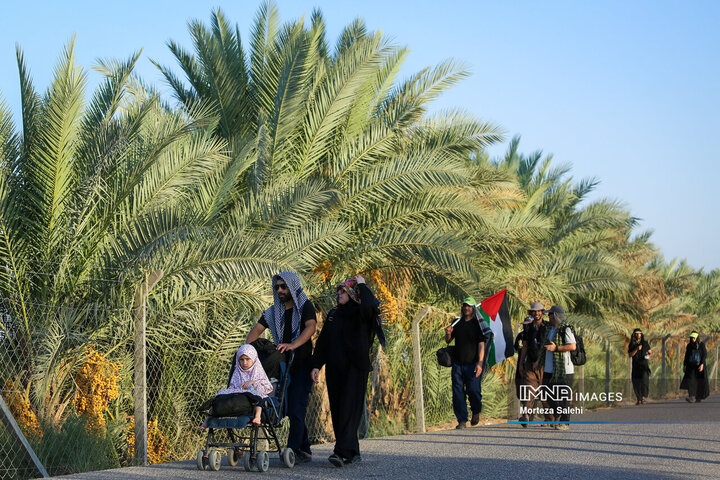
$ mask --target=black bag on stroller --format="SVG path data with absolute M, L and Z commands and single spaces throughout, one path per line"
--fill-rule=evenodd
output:
M 248 415 L 252 414 L 253 408 L 253 404 L 250 397 L 245 393 L 233 393 L 229 394 L 216 395 L 212 401 L 210 413 L 211 416 L 221 417 L 232 416 Z

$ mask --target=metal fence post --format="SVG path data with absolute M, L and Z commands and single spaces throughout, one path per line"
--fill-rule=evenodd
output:
M 512 408 L 514 413 L 514 417 L 517 418 L 521 415 L 521 403 L 517 395 L 513 395 L 513 401 Z M 517 369 L 521 366 L 519 361 L 520 359 L 520 352 L 517 352 L 517 360 L 515 363 L 515 376 L 517 376 Z M 523 325 L 519 323 L 517 331 L 518 330 L 516 335 L 521 333 Z M 507 420 L 513 420 L 512 417 Z
M 611 363 L 610 352 L 610 344 L 609 340 L 606 340 L 606 351 L 605 380 L 605 384 L 606 402 L 607 406 L 610 406 L 610 367 Z
M 15 439 L 22 447 L 22 449 L 28 459 L 29 458 L 37 470 L 43 478 L 47 478 L 50 476 L 37 456 L 16 422 L 12 414 L 6 404 L 1 394 L 0 395 L 0 419 L 5 425 L 11 437 Z
M 581 407 L 585 406 L 584 394 L 585 392 L 584 365 L 582 365 L 577 367 L 577 370 L 578 389 L 581 394 Z
M 718 359 L 718 345 L 716 342 L 715 347 L 715 369 L 714 367 L 715 373 L 715 390 L 717 390 L 717 379 Z
M 163 276 L 163 270 L 158 270 L 146 276 L 143 282 L 136 290 L 133 307 L 135 333 L 134 334 L 134 428 L 135 437 L 134 448 L 134 457 L 137 465 L 147 465 L 147 395 L 146 328 L 147 294 Z
M 662 379 L 662 394 L 663 396 L 667 394 L 667 357 L 666 353 L 667 351 L 666 342 L 670 335 L 668 334 L 662 338 L 661 347 L 662 361 L 661 365 Z
M 413 319 L 411 325 L 411 329 L 413 349 L 414 379 L 415 387 L 416 423 L 417 432 L 421 433 L 425 432 L 424 396 L 423 391 L 422 366 L 422 356 L 419 332 L 419 323 L 428 313 L 430 309 L 427 305 L 419 311 Z
M 625 395 L 627 395 L 627 398 L 632 398 L 633 391 L 632 382 L 632 357 L 627 356 L 627 379 L 625 385 Z M 645 352 L 640 352 L 643 353 Z

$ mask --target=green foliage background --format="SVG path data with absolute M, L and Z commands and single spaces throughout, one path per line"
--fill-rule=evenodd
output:
M 86 92 L 87 72 L 74 61 L 74 40 L 63 50 L 47 91 L 37 91 L 21 49 L 17 53 L 22 101 L 20 125 L 0 98 L 0 320 L 3 362 L 2 377 L 29 391 L 30 404 L 49 433 L 73 429 L 74 375 L 90 347 L 102 351 L 121 366 L 121 394 L 107 413 L 116 428 L 91 448 L 112 444 L 111 464 L 128 457 L 122 438 L 132 406 L 132 308 L 135 293 L 149 275 L 160 279 L 148 294 L 148 359 L 151 415 L 159 418 L 175 459 L 190 456 L 199 439 L 189 431 L 199 420 L 193 408 L 222 384 L 231 356 L 270 299 L 270 276 L 282 270 L 297 271 L 321 312 L 332 306 L 334 285 L 357 272 L 373 278 L 389 311 L 385 371 L 392 380 L 369 404 L 375 433 L 404 431 L 414 423 L 408 391 L 409 319 L 426 303 L 450 313 L 466 293 L 481 299 L 507 287 L 514 322 L 520 321 L 529 301 L 564 305 L 588 341 L 610 345 L 618 359 L 634 326 L 654 335 L 682 334 L 692 329 L 716 333 L 720 324 L 720 271 L 694 270 L 681 260 L 666 261 L 619 200 L 587 200 L 598 180 L 573 180 L 569 165 L 558 165 L 540 152 L 522 154 L 516 136 L 502 158 L 487 158 L 486 146 L 506 140 L 503 130 L 460 109 L 429 115 L 429 103 L 469 74 L 459 62 L 449 60 L 399 81 L 398 74 L 408 52 L 356 19 L 330 44 L 319 10 L 304 19 L 283 24 L 273 3 L 264 3 L 246 42 L 219 9 L 211 14 L 209 23 L 189 22 L 193 45 L 168 44 L 178 66 L 158 66 L 174 95 L 167 99 L 132 73 L 140 51 L 123 60 L 100 61 L 96 67 L 104 79 L 94 92 Z M 433 424 L 449 420 L 447 381 L 431 360 L 446 316 L 423 325 L 426 395 Z M 486 396 L 505 387 L 513 368 L 486 377 Z M 67 472 L 96 467 L 77 464 Z M 486 410 L 499 411 L 500 400 Z

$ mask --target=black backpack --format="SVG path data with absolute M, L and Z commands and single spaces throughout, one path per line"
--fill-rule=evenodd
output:
M 567 326 L 573 334 L 576 340 L 576 349 L 570 352 L 570 358 L 573 365 L 578 366 L 583 366 L 586 362 L 586 354 L 584 346 L 584 342 L 582 336 L 576 333 L 574 329 L 571 325 L 567 325 Z M 565 331 L 563 331 L 563 341 L 565 336 Z
M 696 347 L 695 349 L 691 350 L 689 355 L 688 358 L 688 362 L 687 362 L 689 366 L 695 368 L 700 366 L 701 362 L 701 357 L 699 348 Z

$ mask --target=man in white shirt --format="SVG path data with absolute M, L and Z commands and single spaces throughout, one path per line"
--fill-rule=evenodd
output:
M 576 340 L 571 328 L 566 324 L 566 313 L 562 306 L 555 305 L 546 311 L 549 317 L 550 325 L 545 346 L 543 384 L 547 386 L 561 385 L 572 386 L 574 374 L 574 366 L 571 361 L 570 352 L 576 350 Z M 569 422 L 569 400 L 565 398 L 553 398 L 549 394 L 545 407 L 553 410 L 552 420 L 556 422 Z M 569 427 L 568 423 L 552 424 L 557 430 L 567 430 Z

